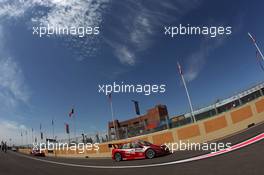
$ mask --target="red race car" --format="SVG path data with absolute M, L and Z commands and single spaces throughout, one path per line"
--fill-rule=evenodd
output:
M 40 149 L 32 149 L 30 153 L 31 155 L 36 156 L 45 157 L 45 153 L 44 152 L 39 150 Z
M 110 144 L 109 147 L 113 147 L 112 154 L 112 159 L 116 161 L 127 160 L 140 159 L 144 159 L 146 158 L 151 159 L 157 156 L 166 155 L 166 154 L 170 154 L 170 151 L 168 147 L 164 145 L 158 146 L 160 145 L 155 145 L 146 141 L 138 140 L 139 141 L 134 141 L 126 143 L 120 144 Z

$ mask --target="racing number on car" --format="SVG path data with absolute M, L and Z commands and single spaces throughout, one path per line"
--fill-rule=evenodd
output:
M 144 149 L 140 148 L 136 148 L 135 151 L 136 156 L 140 157 L 144 156 Z
M 144 151 L 144 149 L 140 148 L 136 148 L 136 150 L 134 151 L 141 153 L 139 152 L 143 153 Z
M 129 157 L 130 157 L 135 154 L 135 149 L 126 149 L 125 152 L 126 156 Z

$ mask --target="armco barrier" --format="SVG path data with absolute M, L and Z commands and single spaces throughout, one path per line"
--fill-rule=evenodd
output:
M 79 154 L 78 151 L 72 151 L 68 150 L 64 151 L 55 151 L 51 154 L 46 152 L 47 156 L 66 157 L 111 157 L 111 149 L 107 147 L 109 143 L 120 143 L 138 139 L 145 140 L 151 142 L 155 144 L 162 144 L 170 142 L 179 142 L 180 139 L 183 142 L 187 141 L 192 142 L 198 143 L 216 140 L 232 135 L 246 129 L 249 125 L 254 124 L 258 124 L 264 122 L 264 97 L 260 97 L 260 98 L 226 112 L 220 114 L 216 116 L 187 125 L 180 127 L 161 131 L 153 133 L 132 138 L 104 143 L 99 145 L 100 150 L 96 151 L 87 151 L 83 154 Z M 22 150 L 24 149 L 18 151 L 25 153 L 29 153 L 29 150 Z

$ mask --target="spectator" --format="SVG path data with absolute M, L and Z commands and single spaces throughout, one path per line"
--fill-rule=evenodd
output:
M 6 154 L 7 151 L 7 142 L 5 142 L 4 145 L 4 150 Z
M 5 142 L 1 141 L 1 150 L 4 151 L 3 145 L 5 144 L 3 143 Z

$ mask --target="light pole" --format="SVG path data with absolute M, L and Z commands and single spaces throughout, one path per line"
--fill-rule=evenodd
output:
M 182 81 L 185 89 L 189 104 L 191 110 L 191 114 L 193 122 L 197 122 L 196 121 L 194 114 L 193 108 L 190 96 L 188 90 L 184 77 L 182 69 L 180 63 L 179 65 L 179 61 L 177 64 L 178 66 L 179 72 L 181 76 Z
M 110 102 L 110 106 L 112 117 L 112 121 L 114 129 L 115 135 L 115 139 L 118 139 L 117 131 L 114 119 L 114 114 L 112 100 L 112 95 L 111 92 L 108 96 Z M 110 133 L 111 135 L 111 130 Z
M 83 143 L 85 143 L 85 137 L 83 133 L 81 134 L 83 139 Z
M 248 34 L 248 35 L 252 40 L 255 47 L 256 47 L 257 51 L 260 55 L 263 61 L 264 61 L 264 57 L 260 49 L 259 50 L 259 46 L 258 46 L 256 41 L 254 37 L 249 33 Z

